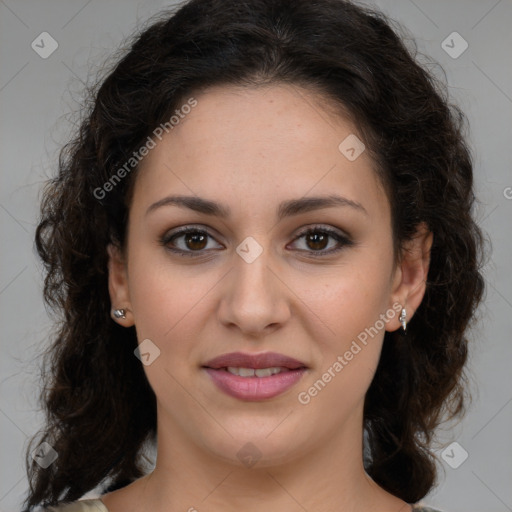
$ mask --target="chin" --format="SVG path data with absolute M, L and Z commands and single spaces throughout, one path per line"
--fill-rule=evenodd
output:
M 284 416 L 276 420 L 258 421 L 259 427 L 252 424 L 245 429 L 241 427 L 247 422 L 241 422 L 240 428 L 232 428 L 228 429 L 232 437 L 226 434 L 219 439 L 209 439 L 204 441 L 210 452 L 227 464 L 251 469 L 280 466 L 291 462 L 307 452 L 308 440 L 312 437 L 305 432 L 301 436 L 293 425 L 285 426 L 282 422 Z

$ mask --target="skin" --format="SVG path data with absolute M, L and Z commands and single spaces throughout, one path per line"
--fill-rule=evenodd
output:
M 126 252 L 109 246 L 109 286 L 113 308 L 126 308 L 126 319 L 114 319 L 124 327 L 135 325 L 139 342 L 148 338 L 160 349 L 160 356 L 144 369 L 158 400 L 158 450 L 155 471 L 130 485 L 101 497 L 110 512 L 151 511 L 297 511 L 406 512 L 411 506 L 380 488 L 365 473 L 362 461 L 362 423 L 364 398 L 376 369 L 385 332 L 400 329 L 399 314 L 392 307 L 396 303 L 406 307 L 409 321 L 423 298 L 433 236 L 422 225 L 396 265 L 393 253 L 390 206 L 367 151 L 351 162 L 337 149 L 341 141 L 357 131 L 349 121 L 329 111 L 315 93 L 289 85 L 274 85 L 260 88 L 213 87 L 194 96 L 199 104 L 142 160 L 130 209 Z M 274 351 L 299 359 L 309 368 L 299 383 L 281 395 L 255 403 L 230 397 L 216 387 L 201 366 L 214 357 L 233 351 L 257 353 Z M 350 347 L 354 339 L 389 310 L 396 314 L 306 406 L 298 402 L 297 394 L 310 388 Z M 320 209 L 277 220 L 277 207 L 282 201 L 335 193 L 362 205 L 364 210 L 346 205 Z M 228 206 L 232 215 L 222 219 L 170 204 L 146 212 L 150 206 L 170 194 L 199 196 Z M 174 246 L 200 256 L 184 257 L 171 253 L 158 241 L 173 229 L 191 224 L 211 232 L 207 242 L 188 241 L 184 236 L 174 240 Z M 334 238 L 316 244 L 306 236 L 296 239 L 302 227 L 330 228 L 349 235 L 353 243 L 330 255 L 315 258 L 314 253 L 340 246 Z M 235 248 L 250 235 L 264 251 L 250 264 L 238 255 Z M 238 459 L 237 452 L 250 441 L 260 451 L 257 463 L 249 468 Z

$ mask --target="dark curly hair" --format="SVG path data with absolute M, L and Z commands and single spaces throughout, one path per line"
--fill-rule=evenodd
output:
M 374 481 L 391 493 L 412 504 L 424 497 L 436 482 L 435 459 L 429 450 L 436 427 L 444 420 L 463 414 L 468 395 L 463 368 L 467 357 L 467 332 L 485 289 L 481 271 L 485 240 L 473 217 L 474 198 L 472 160 L 465 138 L 465 116 L 449 102 L 445 86 L 417 61 L 417 53 L 405 45 L 395 25 L 381 13 L 343 0 L 190 0 L 154 20 L 137 35 L 108 75 L 93 88 L 77 136 L 61 150 L 58 175 L 46 184 L 35 238 L 37 250 L 46 267 L 44 294 L 46 303 L 61 316 L 55 338 L 44 354 L 42 403 L 48 420 L 43 430 L 33 437 L 25 457 L 30 486 L 24 510 L 76 500 L 109 480 L 108 491 L 120 488 L 142 476 L 144 448 L 156 440 L 156 400 L 139 360 L 132 354 L 137 345 L 135 328 L 125 329 L 111 320 L 107 264 L 109 242 L 124 248 L 128 212 L 137 166 L 107 194 L 97 193 L 132 156 L 160 124 L 166 122 L 186 96 L 214 85 L 254 86 L 286 82 L 315 91 L 354 121 L 375 161 L 390 202 L 396 255 L 422 222 L 434 234 L 425 297 L 407 328 L 407 335 L 386 332 L 380 361 L 365 400 L 366 470 Z M 30 456 L 34 446 L 45 440 L 59 453 L 57 461 L 44 470 Z

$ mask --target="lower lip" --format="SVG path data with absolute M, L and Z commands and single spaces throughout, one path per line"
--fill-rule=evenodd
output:
M 224 369 L 220 369 L 204 368 L 211 377 L 219 389 L 232 397 L 248 401 L 258 401 L 274 397 L 283 393 L 297 383 L 306 372 L 306 368 L 296 369 L 265 377 L 242 377 L 233 374 Z

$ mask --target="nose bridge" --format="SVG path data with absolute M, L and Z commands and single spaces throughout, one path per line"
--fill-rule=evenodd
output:
M 273 273 L 270 271 L 271 261 L 271 253 L 269 245 L 267 242 L 268 236 L 264 241 L 262 237 L 258 237 L 260 242 L 251 236 L 246 238 L 237 246 L 236 251 L 237 255 L 234 258 L 234 272 L 232 285 L 239 300 L 246 300 L 250 297 L 253 304 L 260 302 L 262 303 L 270 301 L 273 297 L 273 287 L 270 276 Z
M 253 287 L 256 288 L 260 287 L 268 293 L 268 275 L 271 262 L 269 245 L 265 243 L 264 247 L 252 237 L 247 237 L 236 249 L 237 257 L 235 257 L 235 269 L 236 279 L 243 290 Z
M 285 321 L 288 314 L 288 308 L 286 304 L 285 287 L 281 287 L 273 269 L 272 254 L 267 241 L 270 237 L 260 237 L 260 243 L 253 237 L 247 237 L 237 247 L 233 263 L 234 267 L 230 275 L 230 279 L 223 300 L 222 314 L 224 322 L 237 324 L 241 330 L 255 332 L 265 329 L 265 327 Z

